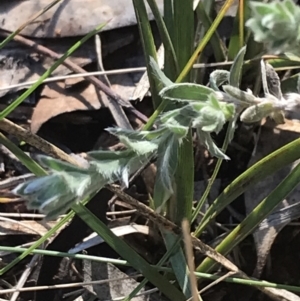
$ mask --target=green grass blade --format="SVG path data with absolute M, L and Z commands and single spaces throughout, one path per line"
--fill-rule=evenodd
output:
M 40 86 L 43 81 L 44 80 L 49 77 L 54 70 L 67 58 L 72 54 L 81 46 L 91 37 L 98 33 L 106 24 L 102 24 L 97 27 L 97 28 L 90 32 L 79 41 L 76 43 L 59 59 L 40 77 L 38 81 L 34 84 L 21 95 L 11 104 L 3 110 L 0 114 L 0 120 L 4 118 L 9 114 L 19 105 L 34 91 L 35 91 L 38 86 Z
M 85 207 L 80 204 L 73 206 L 73 209 L 76 213 L 90 228 L 101 236 L 110 247 L 111 247 L 133 266 L 136 270 L 140 272 L 153 284 L 165 295 L 172 300 L 177 301 L 184 301 L 185 299 L 184 295 L 174 286 L 165 278 L 160 274 L 138 254 L 128 245 L 121 239 L 114 234 L 102 221 L 97 218 Z
M 212 47 L 212 49 L 214 53 L 215 61 L 218 62 L 224 61 L 226 60 L 225 49 L 226 48 L 221 39 L 218 33 L 218 32 L 215 31 L 211 37 L 210 39 L 210 43 Z M 197 12 L 198 17 L 202 24 L 206 32 L 211 26 L 212 22 L 210 18 L 207 14 L 204 6 L 203 1 L 200 1 L 196 9 L 196 14 Z
M 172 42 L 174 39 L 174 23 L 173 4 L 173 0 L 164 0 L 164 21 L 169 35 Z M 171 57 L 165 55 L 164 60 L 164 71 L 166 75 L 171 79 L 174 75 L 174 71 L 172 68 L 172 61 Z M 176 78 L 172 79 L 175 80 Z M 177 62 L 177 57 L 176 60 Z
M 279 203 L 283 200 L 299 185 L 300 173 L 300 164 L 298 164 L 284 180 L 261 202 L 254 209 L 223 241 L 216 247 L 216 251 L 224 255 L 225 256 L 247 236 L 252 233 L 252 232 L 259 224 L 262 221 L 270 214 Z M 202 272 L 207 272 L 214 266 L 215 262 L 210 259 L 206 258 L 197 269 L 197 271 Z
M 181 221 L 185 218 L 190 220 L 192 211 L 192 207 L 194 186 L 194 164 L 193 155 L 192 134 L 191 129 L 188 134 L 179 147 L 178 156 L 178 163 L 174 178 L 175 178 L 175 194 L 170 203 L 168 208 L 173 207 L 171 210 L 174 215 L 172 214 L 171 220 L 181 226 Z M 194 30 L 194 21 L 193 0 L 180 1 L 176 0 L 173 1 L 174 11 L 174 38 L 173 42 L 180 70 L 182 70 L 188 61 L 193 50 Z M 182 80 L 190 81 L 191 77 L 191 73 L 186 73 Z
M 190 221 L 191 219 L 193 199 L 194 185 L 194 159 L 193 155 L 192 134 L 191 129 L 188 134 L 182 143 L 179 148 L 178 164 L 177 169 L 175 174 L 176 192 L 176 203 L 173 203 L 174 208 L 176 213 L 174 221 L 178 226 L 185 217 Z
M 250 12 L 248 7 L 245 2 L 245 0 L 241 0 L 239 3 L 238 10 L 234 20 L 233 28 L 229 43 L 228 50 L 228 60 L 234 60 L 235 57 L 238 53 L 240 49 L 244 46 L 245 42 L 245 35 L 246 29 L 244 25 L 245 23 L 245 15 L 249 16 Z
M 234 1 L 235 0 L 226 0 L 223 6 L 219 12 L 219 13 L 213 22 L 211 26 L 202 40 L 197 47 L 193 54 L 190 58 L 188 62 L 185 66 L 181 73 L 178 77 L 176 81 L 177 82 L 181 82 L 191 70 L 200 53 L 204 50 L 205 47 L 208 43 L 215 32 L 220 23 L 224 17 L 227 11 L 230 7 Z
M 178 283 L 181 288 L 182 291 L 187 299 L 191 298 L 192 294 L 190 281 L 189 276 L 189 272 L 188 265 L 187 265 L 184 253 L 181 247 L 179 247 L 176 252 L 173 253 L 170 257 L 170 262 L 172 266 L 172 270 L 173 270 L 176 276 Z M 161 231 L 163 232 L 163 236 L 168 252 L 176 243 L 178 237 L 172 233 L 168 231 Z
M 175 75 L 179 74 L 179 68 L 175 52 L 171 38 L 169 34 L 165 23 L 162 16 L 159 11 L 158 7 L 155 0 L 147 0 L 148 3 L 151 9 L 158 27 L 159 33 L 163 43 L 165 51 L 165 57 L 168 57 L 168 65 L 170 69 L 169 73 Z M 174 76 L 174 80 L 176 79 Z
M 55 0 L 50 3 L 44 8 L 36 14 L 34 15 L 28 20 L 23 24 L 16 30 L 12 33 L 5 39 L 0 43 L 0 49 L 2 48 L 8 43 L 18 34 L 29 24 L 35 20 L 40 16 L 50 9 L 62 0 Z
M 208 209 L 203 218 L 199 226 L 194 233 L 195 236 L 199 236 L 209 223 L 212 220 L 228 205 L 239 196 L 247 190 L 266 177 L 272 174 L 287 165 L 291 163 L 300 158 L 300 154 L 299 150 L 300 146 L 300 139 L 296 139 L 296 140 L 284 146 L 265 157 L 259 161 L 249 168 L 232 182 L 231 184 L 227 186 Z
M 0 132 L 0 144 L 2 144 L 10 150 L 22 163 L 25 166 L 33 173 L 38 176 L 42 176 L 47 175 L 47 172 L 36 162 L 30 157 L 26 154 L 13 143 L 8 139 Z
M 154 77 L 151 72 L 150 63 L 150 56 L 157 62 L 157 55 L 154 40 L 151 29 L 150 22 L 149 22 L 146 8 L 144 0 L 132 0 L 134 7 L 138 26 L 140 34 L 140 38 L 142 43 L 148 76 L 152 98 L 153 105 L 155 109 L 158 107 L 161 102 L 161 100 L 158 94 L 159 91 Z
M 174 14 L 174 36 L 173 43 L 175 50 L 178 62 L 179 68 L 181 70 L 185 67 L 191 55 L 193 50 L 194 30 L 194 19 L 193 4 L 193 0 L 187 0 L 183 1 L 177 0 L 173 0 Z M 184 81 L 190 81 L 190 75 L 188 71 L 182 79 Z M 180 74 L 176 74 L 177 77 Z

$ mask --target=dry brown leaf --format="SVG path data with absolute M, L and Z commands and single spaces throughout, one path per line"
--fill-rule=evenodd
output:
M 50 84 L 45 86 L 42 92 L 42 96 L 33 112 L 31 126 L 31 130 L 33 133 L 37 133 L 41 126 L 50 119 L 54 117 L 64 113 L 82 110 L 97 110 L 101 108 L 101 103 L 98 98 L 94 85 L 88 83 L 87 87 L 80 91 L 74 89 L 71 91 L 66 92 L 63 88 L 64 84 L 60 82 L 61 83 Z
M 102 23 L 108 23 L 103 30 L 108 30 L 125 26 L 136 24 L 136 19 L 133 5 L 131 0 L 74 0 L 70 1 L 62 1 L 41 16 L 35 21 L 25 27 L 21 34 L 28 36 L 53 38 L 58 37 L 81 36 L 86 34 Z M 0 1 L 0 20 L 1 26 L 4 30 L 13 31 L 29 19 L 33 15 L 49 4 L 49 0 L 37 0 L 33 1 L 17 1 L 17 6 L 15 1 Z M 158 0 L 157 3 L 162 12 L 163 0 Z M 148 9 L 149 17 L 152 18 L 149 7 Z

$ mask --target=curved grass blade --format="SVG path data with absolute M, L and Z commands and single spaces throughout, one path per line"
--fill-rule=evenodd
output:
M 300 154 L 299 150 L 300 146 L 300 138 L 299 138 L 275 151 L 262 159 L 249 168 L 232 182 L 231 184 L 227 186 L 208 209 L 203 218 L 199 226 L 193 234 L 198 237 L 210 222 L 227 206 L 234 200 L 248 189 L 266 177 L 272 174 L 287 165 L 291 163 L 300 158 Z
M 0 143 L 2 144 L 12 152 L 22 163 L 25 166 L 33 173 L 36 175 L 41 176 L 47 175 L 47 172 L 36 162 L 30 157 L 26 154 L 13 143 L 8 139 L 0 132 Z
M 291 172 L 265 199 L 261 201 L 247 217 L 218 245 L 215 250 L 225 256 L 258 226 L 272 211 L 275 207 L 291 193 L 295 187 L 299 185 L 300 173 L 300 164 L 298 164 Z M 200 265 L 196 270 L 200 272 L 208 272 L 214 266 L 215 262 L 207 258 Z

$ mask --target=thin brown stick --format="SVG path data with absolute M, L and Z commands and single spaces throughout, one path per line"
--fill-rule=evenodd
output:
M 94 76 L 85 76 L 84 78 L 93 84 L 107 95 L 117 102 L 120 107 L 123 106 L 143 122 L 146 123 L 148 120 L 148 118 L 140 112 L 133 107 L 130 102 L 125 100 L 119 95 L 113 91 L 107 86 Z M 19 35 L 14 36 L 14 40 L 28 47 L 32 48 L 38 52 L 48 56 L 56 60 L 60 58 L 60 55 L 46 47 L 38 44 L 35 42 L 27 38 L 25 38 Z M 71 70 L 76 73 L 87 73 L 84 69 L 77 65 L 67 58 L 61 63 Z M 0 36 L 9 37 L 9 33 L 3 30 L 0 30 Z
M 200 296 L 198 292 L 197 284 L 197 280 L 195 274 L 194 275 L 195 268 L 194 261 L 194 257 L 191 239 L 189 221 L 186 219 L 182 221 L 182 229 L 184 241 L 186 257 L 188 265 L 189 271 L 189 275 L 191 286 L 192 293 L 192 297 L 190 300 L 194 301 L 198 301 L 200 300 Z
M 31 145 L 35 147 L 45 153 L 50 155 L 54 157 L 70 163 L 74 165 L 79 166 L 79 162 L 71 156 L 64 152 L 60 149 L 47 141 L 16 124 L 12 122 L 5 118 L 0 121 L 0 129 L 4 131 L 9 134 L 13 135 L 22 141 L 22 140 Z

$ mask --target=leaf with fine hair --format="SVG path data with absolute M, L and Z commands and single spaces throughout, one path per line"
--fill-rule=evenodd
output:
M 22 196 L 28 200 L 28 209 L 37 209 L 46 214 L 46 219 L 49 220 L 54 218 L 70 209 L 73 203 L 80 201 L 85 195 L 89 195 L 91 192 L 96 190 L 95 183 L 100 187 L 101 185 L 101 179 L 95 175 L 90 174 L 85 170 L 73 172 L 65 172 L 61 171 L 20 184 L 13 191 L 14 193 Z M 95 181 L 93 185 L 92 179 Z
M 291 0 L 286 0 L 282 1 L 273 1 L 269 3 L 263 3 L 255 1 L 250 1 L 250 7 L 252 11 L 252 17 L 246 22 L 246 26 L 253 32 L 255 41 L 262 42 L 266 44 L 270 52 L 277 54 L 285 52 L 295 52 L 299 51 L 300 40 L 299 29 L 298 31 L 300 20 L 300 8 Z
M 105 179 L 107 183 L 110 183 L 119 180 L 127 186 L 128 186 L 129 176 L 129 170 L 135 169 L 132 159 L 137 157 L 133 151 L 127 150 L 123 150 L 125 151 L 120 151 L 115 153 L 107 151 L 95 151 L 87 154 L 92 160 L 90 161 L 90 165 L 95 168 L 96 172 L 100 174 Z
M 230 160 L 230 158 L 220 150 L 217 146 L 213 141 L 209 133 L 203 131 L 199 128 L 197 128 L 197 134 L 201 143 L 204 144 L 207 149 L 210 153 L 212 155 L 216 157 L 221 159 Z
M 229 82 L 230 85 L 238 88 L 240 85 L 241 80 L 242 76 L 242 69 L 244 61 L 244 57 L 246 52 L 246 46 L 245 46 L 241 48 L 236 56 L 232 65 L 230 69 Z
M 218 133 L 222 128 L 227 120 L 233 116 L 234 112 L 234 106 L 231 104 L 224 104 L 221 106 L 214 94 L 210 94 L 208 102 L 207 100 L 207 106 L 206 106 L 200 110 L 198 117 L 193 120 L 192 127 L 199 128 L 203 131 L 208 132 L 214 132 Z
M 157 81 L 157 85 L 158 85 L 160 89 L 171 85 L 174 84 L 161 70 L 158 65 L 154 58 L 150 57 L 149 66 L 150 69 L 154 79 Z
M 160 138 L 153 139 L 151 140 L 145 139 L 145 136 L 149 135 L 150 132 L 144 131 L 140 132 L 115 128 L 108 128 L 107 130 L 111 133 L 117 136 L 122 143 L 130 150 L 131 150 L 140 156 L 146 155 L 152 153 L 157 150 L 158 145 L 158 141 L 156 141 Z M 161 135 L 163 131 L 158 131 L 157 134 L 157 138 Z
M 265 101 L 261 103 L 260 104 L 251 106 L 244 110 L 240 117 L 240 120 L 243 122 L 248 123 L 252 123 L 260 121 L 264 118 L 270 115 L 270 114 L 274 112 L 273 102 Z
M 50 169 L 51 174 L 47 176 L 26 182 L 17 186 L 13 192 L 29 200 L 28 207 L 32 209 L 37 209 L 46 214 L 46 219 L 51 219 L 56 217 L 60 214 L 64 214 L 73 204 L 82 200 L 85 196 L 93 194 L 105 185 L 113 182 L 119 180 L 127 186 L 129 181 L 129 175 L 137 170 L 143 163 L 149 159 L 153 152 L 157 150 L 158 145 L 149 141 L 132 141 L 128 139 L 130 143 L 131 148 L 126 150 L 116 152 L 104 151 L 95 151 L 87 153 L 87 158 L 89 164 L 87 168 L 82 168 L 74 167 L 64 162 L 51 158 L 41 157 L 42 162 Z M 149 146 L 144 143 L 151 143 L 149 152 Z
M 193 101 L 205 101 L 209 98 L 208 97 L 214 90 L 205 86 L 191 83 L 182 83 L 178 84 L 173 84 L 169 86 L 166 87 L 160 91 L 160 96 L 165 99 L 173 101 L 180 101 L 178 102 L 186 101 L 184 102 Z
M 208 95 L 212 93 L 214 91 L 210 88 L 202 85 L 190 83 L 181 83 L 177 84 L 174 84 L 163 89 L 160 93 L 161 97 L 171 100 L 176 101 L 183 101 L 187 102 L 192 101 L 203 101 L 207 100 Z
M 259 103 L 259 102 L 257 99 L 252 93 L 246 92 L 243 91 L 238 88 L 234 87 L 230 85 L 223 85 L 222 87 L 224 91 L 234 99 L 238 101 L 240 105 L 248 106 L 249 104 L 252 105 Z
M 218 88 L 225 83 L 229 83 L 229 78 L 230 72 L 226 70 L 214 70 L 210 75 L 209 79 L 210 87 L 216 91 L 217 91 L 221 90 Z

